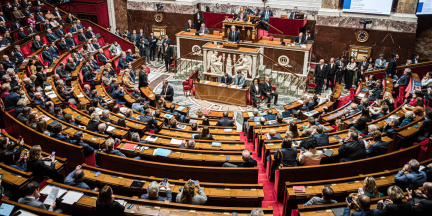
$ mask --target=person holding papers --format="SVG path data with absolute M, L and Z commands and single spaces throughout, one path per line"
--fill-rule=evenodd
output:
M 46 207 L 42 202 L 38 200 L 40 196 L 39 185 L 40 184 L 35 181 L 28 183 L 25 188 L 25 190 L 26 196 L 18 199 L 18 203 L 19 203 L 31 206 L 37 208 L 54 212 L 58 213 L 62 213 L 62 209 L 61 211 L 60 209 L 54 210 L 56 207 L 56 202 L 54 202 L 50 205 L 48 209 Z
M 229 73 L 225 73 L 222 77 L 221 75 L 221 79 L 219 83 L 221 84 L 230 85 L 232 81 L 232 77 L 227 74 Z

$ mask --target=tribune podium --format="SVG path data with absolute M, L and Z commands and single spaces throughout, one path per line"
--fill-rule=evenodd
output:
M 231 26 L 236 26 L 236 30 L 240 33 L 240 37 L 242 42 L 246 41 L 250 41 L 254 42 L 258 41 L 258 30 L 259 22 L 255 23 L 249 22 L 235 21 L 231 21 L 227 20 L 222 22 L 223 30 L 223 34 L 224 38 L 227 38 L 231 30 Z

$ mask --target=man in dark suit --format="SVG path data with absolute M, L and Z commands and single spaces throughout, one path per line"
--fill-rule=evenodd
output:
M 120 105 L 126 104 L 124 97 L 124 91 L 123 87 L 122 87 L 117 83 L 115 84 L 114 85 L 114 89 L 111 95 L 114 100 L 115 98 L 115 100 L 117 104 L 122 104 Z
M 416 201 L 413 198 L 413 191 L 409 189 L 407 190 L 409 199 L 408 200 L 408 201 L 411 205 L 411 214 L 416 215 L 426 216 L 430 216 L 431 215 L 432 203 L 432 183 L 430 182 L 425 182 L 423 185 L 423 192 L 417 190 L 416 196 L 420 196 L 424 199 L 421 199 L 416 205 Z
M 85 35 L 87 39 L 90 39 L 95 37 L 96 35 L 90 26 L 89 28 L 88 26 L 87 31 Z
M 4 12 L 0 12 L 0 21 L 7 22 L 10 20 L 2 13 Z
M 62 124 L 60 123 L 56 123 L 53 127 L 53 134 L 52 132 L 51 137 L 68 143 L 72 143 L 71 139 L 70 139 L 68 134 L 66 134 L 66 136 L 61 133 L 63 129 L 62 128 Z M 65 121 L 65 119 L 62 120 Z
M 318 146 L 325 146 L 329 145 L 329 138 L 328 133 L 323 133 L 324 129 L 325 128 L 321 125 L 319 125 L 312 131 L 311 136 L 312 137 L 313 137 L 317 140 Z
M 335 59 L 333 58 L 331 58 L 329 63 L 328 64 L 327 81 L 325 85 L 326 85 L 326 91 L 328 88 L 330 82 L 330 87 L 332 91 L 333 91 L 335 84 L 335 76 L 337 69 L 338 71 L 338 67 L 335 63 Z
M 361 73 L 361 68 L 363 67 L 365 72 L 366 71 L 367 71 L 369 64 L 369 62 L 367 60 L 367 56 L 363 56 L 362 58 L 362 62 L 359 62 L 357 70 L 358 75 L 356 76 L 359 78 L 356 78 L 360 81 L 361 74 L 360 71 Z
M 221 79 L 219 83 L 222 83 L 226 85 L 230 85 L 232 81 L 232 77 L 227 74 L 229 73 L 225 73 L 222 77 L 221 75 Z
M 392 59 L 390 59 L 387 67 L 385 71 L 387 77 L 391 77 L 393 79 L 397 79 L 396 74 L 397 64 L 396 62 L 399 57 L 399 56 L 396 52 L 394 55 L 393 53 Z
M 200 27 L 199 32 L 200 35 L 209 34 L 210 33 L 208 29 L 203 22 L 201 25 L 201 29 Z
M 294 9 L 290 14 L 289 18 L 291 19 L 295 19 L 295 15 L 298 13 L 301 13 L 299 12 L 297 7 L 294 7 Z
M 421 63 L 421 62 L 419 58 L 419 54 L 416 54 L 414 58 L 412 60 L 412 64 L 414 64 Z
M 196 11 L 197 11 L 197 21 L 198 23 L 197 28 L 201 26 L 203 17 L 202 16 L 202 12 L 198 7 Z
M 35 8 L 34 11 L 35 14 L 40 14 L 38 13 L 43 12 L 43 10 L 41 6 L 39 4 L 38 7 Z
M 299 44 L 304 44 L 305 42 L 305 38 L 303 36 L 303 32 L 300 32 L 298 36 L 295 38 L 294 43 Z
M 47 21 L 46 20 L 46 19 L 43 14 L 42 12 L 38 12 L 38 14 L 36 18 L 36 21 L 40 23 L 43 22 Z M 35 11 L 36 13 L 36 8 Z
M 267 23 L 269 22 L 269 18 L 272 17 L 273 17 L 273 12 L 271 11 L 269 6 L 266 6 L 266 8 L 261 14 L 261 19 L 263 22 L 264 27 L 268 32 L 269 27 Z
M 310 30 L 307 30 L 304 35 L 304 37 L 303 35 L 305 43 L 310 40 L 312 40 L 311 33 L 310 35 Z
M 369 145 L 366 146 L 366 152 L 368 156 L 368 157 L 372 157 L 382 155 L 387 153 L 389 145 L 389 143 L 385 141 L 382 141 L 382 136 L 380 131 L 378 130 L 376 130 L 372 132 L 372 136 L 375 143 L 371 145 L 369 140 Z
M 169 44 L 166 40 L 164 43 L 163 53 L 165 62 L 166 71 L 168 72 L 170 71 L 170 67 L 172 60 L 173 54 L 173 50 L 171 46 L 169 46 Z
M 61 77 L 59 78 L 64 78 L 66 82 L 68 82 L 72 80 L 71 74 L 68 74 L 64 69 L 64 64 L 62 61 L 56 69 L 56 74 L 57 74 Z
M 148 130 L 154 130 L 156 134 L 160 129 L 161 128 L 158 128 L 158 124 L 157 126 L 158 121 L 154 118 L 153 117 L 152 113 L 150 109 L 145 109 L 144 111 L 144 115 L 140 115 L 139 118 L 140 121 L 148 124 Z
M 223 118 L 219 120 L 218 121 L 216 125 L 217 126 L 235 126 L 234 122 L 232 121 L 234 120 L 228 119 L 228 113 L 229 112 L 225 111 L 223 113 Z
M 148 39 L 150 50 L 149 59 L 153 61 L 155 61 L 155 57 L 156 49 L 157 38 L 155 37 L 153 32 L 151 32 L 149 37 Z
M 53 42 L 59 39 L 59 37 L 53 33 L 51 29 L 49 29 L 48 28 L 46 37 L 49 42 Z
M 49 46 L 45 46 L 42 52 L 43 60 L 50 63 L 51 64 L 53 63 L 54 59 L 54 58 L 49 50 Z
M 359 140 L 357 132 L 353 131 L 349 132 L 346 139 L 342 142 L 340 147 L 339 148 L 339 152 L 340 162 L 344 162 L 362 159 L 366 158 L 367 156 L 365 148 L 363 141 Z
M 87 40 L 87 38 L 83 31 L 83 29 L 80 29 L 78 35 L 78 40 L 82 42 L 88 41 Z
M 257 161 L 251 158 L 251 155 L 249 151 L 248 150 L 244 150 L 242 153 L 242 157 L 243 163 L 242 163 L 238 165 L 233 164 L 226 162 L 224 163 L 222 167 L 256 167 L 257 165 Z
M 103 63 L 105 65 L 110 59 L 104 54 L 103 49 L 99 49 L 98 52 L 98 56 L 97 54 L 98 61 Z
M 336 71 L 336 82 L 340 84 L 342 84 L 343 77 L 345 76 L 346 72 L 346 62 L 344 56 L 341 56 L 339 60 L 336 61 L 336 65 L 338 69 Z
M 142 64 L 141 69 L 139 73 L 139 88 L 143 87 L 147 87 L 148 85 L 148 79 L 146 71 L 145 72 L 146 67 L 147 66 L 143 65 Z
M 146 36 L 144 32 L 143 33 L 143 29 L 140 29 L 140 33 L 138 34 L 137 35 L 136 43 L 138 43 L 138 42 L 142 37 L 146 38 Z
M 350 208 L 352 203 L 346 201 L 347 203 L 347 207 L 345 207 L 344 211 L 343 216 L 366 216 L 378 216 L 379 214 L 378 210 L 376 209 L 370 209 L 371 203 L 371 198 L 368 196 L 364 195 L 360 195 L 358 198 L 358 203 L 360 210 L 360 211 L 350 214 L 351 208 Z
M 19 20 L 14 20 L 16 21 L 11 24 L 12 30 L 17 30 L 22 27 L 23 27 L 20 22 Z
M 403 75 L 395 82 L 394 88 L 397 88 L 401 86 L 407 86 L 409 83 L 411 76 L 411 70 L 410 68 L 406 68 L 404 71 Z
M 240 42 L 240 35 L 238 31 L 236 31 L 236 28 L 233 24 L 231 27 L 231 31 L 229 32 L 228 41 L 238 43 Z
M 326 64 L 324 64 L 324 59 L 321 59 L 315 69 L 314 78 L 316 85 L 315 92 L 317 95 L 321 94 L 321 93 L 323 86 L 323 85 L 326 81 L 328 68 Z
M 283 139 L 280 134 L 281 133 L 277 133 L 274 129 L 270 129 L 268 133 L 267 135 L 266 133 L 266 140 L 281 140 Z M 264 124 L 261 125 L 264 126 Z M 260 121 L 261 123 L 261 120 Z
M 65 37 L 66 33 L 65 33 L 62 25 L 58 25 L 60 26 L 56 29 L 55 34 L 60 38 Z
M 75 48 L 73 47 L 77 46 L 77 44 L 74 39 L 71 33 L 68 33 L 66 39 L 66 45 L 71 48 Z
M 123 55 L 120 59 L 118 63 L 117 68 L 122 69 L 126 69 L 127 67 L 127 63 L 128 63 L 126 59 L 126 55 Z
M 52 13 L 56 18 L 60 18 L 62 15 L 60 11 L 59 12 L 58 7 L 55 7 L 53 12 Z
M 165 35 L 165 38 L 163 40 L 163 45 L 166 41 L 167 42 L 169 46 L 171 42 L 171 41 L 168 36 L 169 35 Z
M 4 102 L 5 110 L 6 111 L 10 110 L 15 109 L 16 105 L 17 107 L 17 102 L 22 98 L 24 94 L 21 89 L 21 86 L 14 86 L 12 89 L 12 90 L 6 97 Z
M 30 7 L 26 7 L 26 8 L 23 12 L 24 16 L 29 16 L 32 12 L 30 9 Z
M 62 211 L 58 209 L 59 210 L 54 210 L 56 207 L 56 202 L 54 202 L 50 205 L 48 209 L 46 207 L 42 202 L 38 200 L 40 196 L 39 185 L 39 183 L 35 181 L 32 181 L 25 186 L 25 190 L 26 196 L 21 198 L 19 198 L 18 203 L 19 203 L 31 206 L 37 208 L 50 211 L 54 211 L 58 213 L 61 213 Z M 54 164 L 54 159 L 52 159 L 52 164 Z M 41 172 L 43 171 L 41 170 L 37 170 Z
M 189 19 L 187 25 L 186 26 L 186 30 L 190 31 L 188 30 L 192 29 L 195 29 L 195 26 L 193 22 L 192 24 L 192 20 Z
M 268 107 L 270 107 L 272 97 L 274 97 L 274 105 L 277 105 L 278 97 L 278 93 L 274 92 L 271 83 L 270 79 L 266 74 L 264 82 L 260 85 L 262 85 L 262 93 L 266 96 L 267 100 Z
M 161 97 L 168 101 L 172 102 L 173 100 L 174 95 L 174 91 L 173 87 L 169 85 L 167 80 L 164 80 L 163 83 L 163 85 L 161 93 L 160 92 Z
M 15 57 L 16 57 L 18 61 L 16 63 L 16 67 L 19 67 L 23 62 L 25 58 L 24 57 L 21 51 L 20 52 L 20 47 L 19 45 L 15 45 L 14 49 L 15 47 L 15 50 L 13 52 Z

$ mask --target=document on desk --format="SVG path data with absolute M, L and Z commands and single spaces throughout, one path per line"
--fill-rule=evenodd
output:
M 186 128 L 186 125 L 182 124 L 178 124 L 177 127 L 178 129 L 182 129 L 182 130 Z
M 158 149 L 155 149 L 153 155 L 161 156 L 166 157 L 168 157 L 171 153 L 173 151 L 166 149 L 160 148 L 156 148 Z
M 108 132 L 113 130 L 116 129 L 112 126 L 108 126 L 106 130 L 107 132 L 108 130 Z
M 211 81 L 201 81 L 202 84 L 207 84 Z
M 148 136 L 144 139 L 149 142 L 154 142 L 159 138 L 157 136 L 151 135 L 152 136 Z
M 170 144 L 175 145 L 181 145 L 181 144 L 183 140 L 177 139 L 173 139 L 175 138 L 171 139 Z
M 43 89 L 46 90 L 51 90 L 52 88 L 51 84 L 50 86 L 47 86 Z
M 39 216 L 37 215 L 32 213 L 24 210 L 22 209 L 18 210 L 22 213 L 19 214 L 19 216 Z M 0 214 L 0 215 L 4 215 L 2 214 Z
M 82 93 L 76 96 L 78 97 L 81 98 L 79 97 L 84 97 L 84 95 Z
M 85 193 L 73 191 L 68 191 L 66 195 L 61 199 L 63 199 L 62 202 L 63 203 L 71 205 L 78 201 L 84 194 Z
M 44 204 L 48 205 L 52 205 L 56 200 L 57 196 L 59 192 L 59 188 L 57 187 L 53 187 L 51 190 L 43 203 Z
M 46 195 L 50 194 L 51 190 L 54 188 L 58 188 L 59 190 L 57 196 L 58 199 L 60 197 L 66 192 L 68 191 L 62 188 L 56 187 L 50 186 L 52 185 L 48 185 L 41 191 L 40 192 L 40 193 Z
M 180 106 L 175 110 L 180 111 L 181 111 L 186 107 L 184 106 Z

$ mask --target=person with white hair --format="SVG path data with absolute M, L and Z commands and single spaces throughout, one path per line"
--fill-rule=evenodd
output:
M 253 216 L 264 216 L 264 214 L 263 210 L 258 208 L 254 208 L 254 210 L 253 208 L 250 215 Z
M 225 162 L 223 165 L 223 167 L 255 167 L 257 166 L 257 162 L 251 157 L 251 153 L 247 150 L 243 150 L 242 155 L 242 157 L 243 163 L 236 165 L 231 163 Z
M 172 202 L 172 193 L 169 182 L 167 181 L 165 185 L 164 184 L 163 182 L 158 183 L 155 181 L 153 181 L 148 185 L 147 190 L 147 194 L 143 194 L 139 197 L 142 199 L 148 199 L 152 200 L 163 201 L 167 200 L 170 202 Z M 166 197 L 159 196 L 160 187 L 161 188 L 165 188 L 166 192 Z

